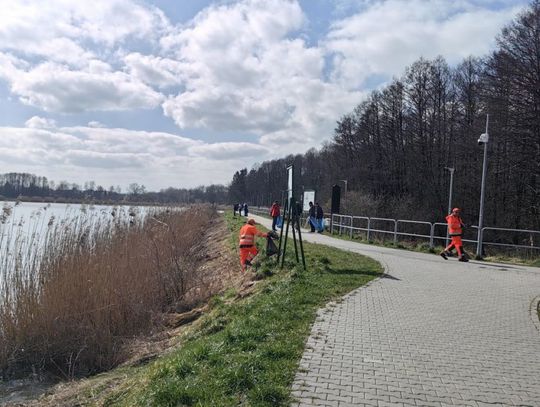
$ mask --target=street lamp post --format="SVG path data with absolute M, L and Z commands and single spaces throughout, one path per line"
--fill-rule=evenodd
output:
M 487 147 L 489 139 L 488 127 L 489 125 L 489 114 L 487 114 L 486 119 L 486 128 L 485 133 L 482 134 L 478 140 L 479 144 L 484 146 L 483 164 L 481 186 L 480 208 L 478 225 L 477 244 L 476 259 L 482 259 L 482 247 L 483 233 L 482 233 L 484 213 L 485 186 L 485 182 L 487 170 Z
M 448 196 L 448 213 L 449 215 L 452 211 L 452 205 L 453 185 L 453 178 L 455 170 L 455 168 L 451 167 L 446 167 L 444 168 L 450 172 L 449 198 Z M 447 230 L 446 244 L 448 247 L 449 241 L 449 237 L 448 232 Z
M 444 168 L 450 172 L 450 184 L 449 189 L 448 208 L 448 214 L 450 214 L 452 210 L 452 204 L 453 184 L 453 177 L 455 170 L 455 168 L 447 167 Z
M 347 192 L 347 188 L 348 180 L 339 180 L 340 182 L 344 182 L 344 187 L 345 185 L 344 192 L 344 197 L 346 196 Z

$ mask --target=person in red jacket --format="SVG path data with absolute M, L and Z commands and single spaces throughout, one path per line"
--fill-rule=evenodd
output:
M 271 207 L 270 211 L 270 215 L 272 218 L 272 229 L 273 231 L 277 231 L 276 226 L 278 219 L 280 215 L 280 206 L 278 202 L 279 201 L 274 201 L 274 202 Z
M 242 266 L 242 271 L 245 271 L 246 266 L 250 266 L 252 261 L 258 253 L 255 243 L 256 236 L 267 237 L 266 233 L 261 232 L 256 228 L 254 219 L 249 219 L 247 223 L 240 229 L 239 238 L 240 261 Z
M 459 208 L 453 208 L 452 213 L 445 217 L 448 225 L 448 234 L 451 238 L 451 242 L 440 254 L 440 256 L 447 260 L 451 250 L 455 247 L 458 253 L 458 260 L 463 262 L 467 262 L 468 260 L 464 251 L 463 250 L 462 237 L 464 224 L 461 218 Z

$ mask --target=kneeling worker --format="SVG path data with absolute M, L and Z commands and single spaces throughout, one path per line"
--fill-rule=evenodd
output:
M 242 271 L 245 271 L 246 266 L 251 265 L 251 261 L 255 258 L 255 256 L 259 253 L 255 244 L 255 236 L 267 237 L 267 234 L 259 231 L 255 226 L 255 219 L 249 219 L 245 225 L 240 229 L 239 243 L 240 253 L 240 260 L 242 267 Z

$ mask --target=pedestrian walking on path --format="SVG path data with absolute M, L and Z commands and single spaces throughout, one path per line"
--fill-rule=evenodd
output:
M 463 249 L 462 239 L 463 229 L 465 225 L 461 217 L 461 212 L 459 208 L 453 208 L 452 213 L 445 217 L 448 225 L 448 234 L 451 238 L 451 242 L 444 250 L 440 252 L 440 256 L 447 260 L 451 250 L 455 247 L 458 253 L 458 260 L 463 262 L 467 262 L 468 260 L 467 256 Z
M 312 233 L 316 231 L 317 220 L 316 215 L 316 208 L 313 203 L 314 202 L 309 202 L 308 220 L 310 228 L 310 232 Z
M 315 207 L 317 226 L 317 232 L 319 233 L 323 233 L 324 231 L 324 213 L 322 207 L 317 203 L 319 202 L 315 203 Z
M 280 216 L 280 211 L 281 209 L 279 204 L 278 201 L 274 201 L 274 202 L 271 207 L 270 211 L 270 215 L 272 218 L 272 229 L 273 231 L 277 231 L 276 226 L 278 222 L 278 220 Z

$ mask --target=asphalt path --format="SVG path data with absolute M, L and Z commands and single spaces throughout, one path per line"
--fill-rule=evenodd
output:
M 362 244 L 306 231 L 302 235 L 305 241 L 322 244 L 366 255 L 380 262 L 385 267 L 385 275 L 319 310 L 293 385 L 294 406 L 322 405 L 329 406 L 494 406 L 540 406 L 540 325 L 536 308 L 540 297 L 540 268 L 475 261 L 463 263 L 452 257 L 447 261 L 436 255 Z M 257 222 L 270 227 L 270 220 L 253 215 Z

